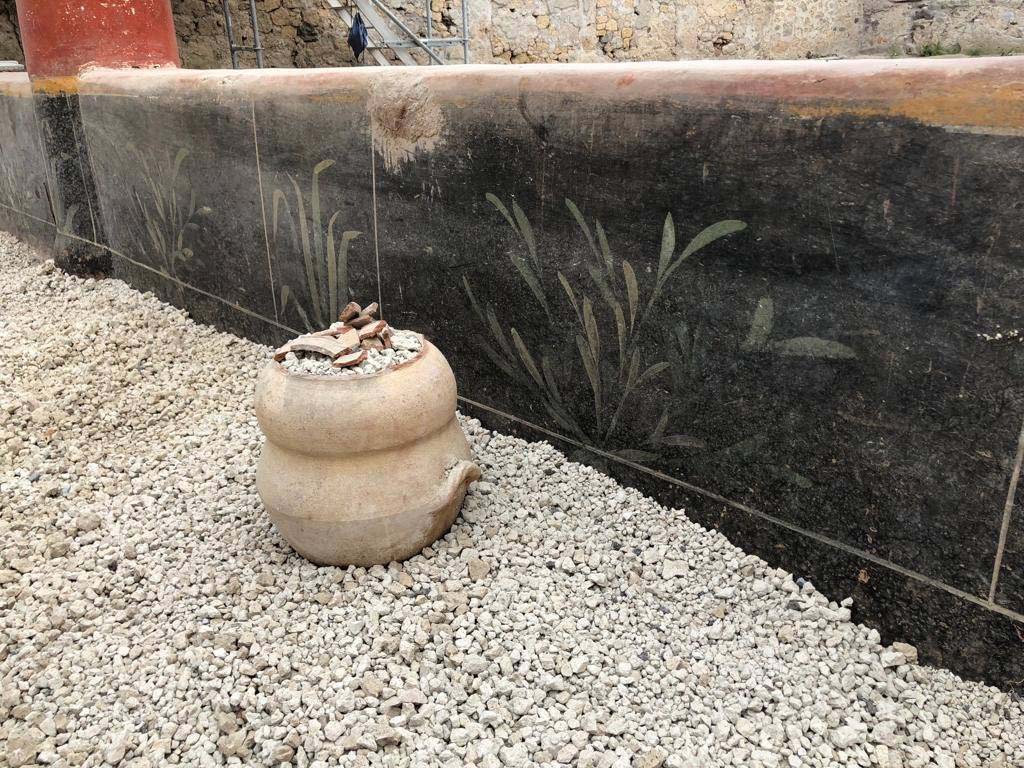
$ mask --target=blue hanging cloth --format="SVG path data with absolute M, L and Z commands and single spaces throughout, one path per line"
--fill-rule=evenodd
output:
M 358 11 L 355 15 L 348 35 L 347 42 L 349 46 L 354 53 L 357 61 L 359 61 L 361 56 L 368 46 L 368 32 L 360 14 Z

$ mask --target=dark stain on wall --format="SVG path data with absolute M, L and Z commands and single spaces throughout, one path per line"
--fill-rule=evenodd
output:
M 53 257 L 60 267 L 74 274 L 87 275 L 105 275 L 111 271 L 111 255 L 103 246 L 107 243 L 80 110 L 78 94 L 38 92 L 33 97 L 42 150 L 49 173 L 48 193 L 52 219 L 57 225 Z

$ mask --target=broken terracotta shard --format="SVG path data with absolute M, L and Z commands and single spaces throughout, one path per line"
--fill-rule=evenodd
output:
M 345 332 L 352 329 L 350 326 L 344 325 L 335 326 L 308 334 L 308 335 L 320 337 L 339 337 Z
M 388 324 L 383 320 L 377 320 L 359 329 L 358 334 L 360 340 L 362 340 L 378 336 L 388 328 Z
M 333 367 L 351 367 L 357 365 L 362 362 L 367 358 L 367 351 L 360 349 L 353 352 L 344 354 L 336 358 L 333 363 Z
M 290 352 L 308 352 L 323 355 L 332 359 L 336 367 L 347 367 L 356 365 L 366 359 L 368 350 L 381 350 L 392 347 L 392 330 L 386 321 L 374 317 L 379 310 L 379 303 L 373 302 L 363 308 L 355 301 L 348 303 L 340 313 L 338 321 L 329 328 L 303 335 L 281 347 L 275 352 L 274 359 L 281 363 Z
M 355 302 L 349 302 L 342 310 L 339 316 L 339 320 L 344 323 L 346 323 L 351 319 L 359 315 L 362 311 L 360 305 Z
M 343 347 L 345 352 L 350 351 L 359 347 L 360 339 L 359 330 L 347 326 L 345 331 L 336 338 Z
M 339 339 L 327 336 L 304 335 L 290 342 L 290 351 L 299 352 L 312 352 L 324 355 L 333 359 L 349 350 Z

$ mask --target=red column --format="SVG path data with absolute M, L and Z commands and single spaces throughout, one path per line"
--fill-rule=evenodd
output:
M 55 78 L 75 76 L 83 66 L 126 67 L 179 66 L 179 59 L 170 0 L 16 0 L 20 29 L 26 60 L 26 68 L 30 76 L 41 78 Z

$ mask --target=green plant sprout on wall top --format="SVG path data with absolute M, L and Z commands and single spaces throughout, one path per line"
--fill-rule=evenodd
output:
M 282 211 L 286 212 L 290 235 L 288 242 L 294 254 L 301 254 L 309 301 L 304 306 L 290 286 L 282 285 L 280 297 L 280 313 L 285 313 L 289 306 L 294 307 L 305 328 L 310 331 L 326 327 L 337 318 L 341 308 L 349 301 L 348 272 L 348 252 L 351 242 L 362 233 L 348 229 L 341 233 L 340 241 L 336 242 L 335 227 L 341 211 L 334 211 L 325 224 L 321 210 L 320 175 L 334 164 L 335 160 L 325 159 L 315 165 L 312 171 L 307 215 L 307 200 L 297 181 L 289 174 L 294 207 L 290 204 L 288 194 L 279 188 L 275 188 L 273 193 L 272 238 L 276 254 L 279 245 Z

